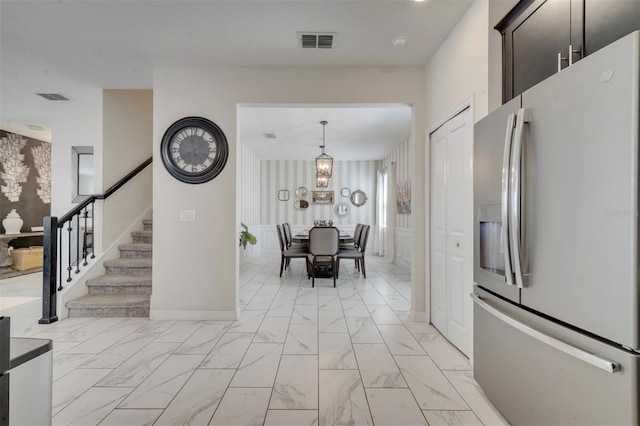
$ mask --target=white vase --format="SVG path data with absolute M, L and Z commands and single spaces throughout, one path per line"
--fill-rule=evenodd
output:
M 2 222 L 2 224 L 5 230 L 5 234 L 19 234 L 23 224 L 23 221 L 18 214 L 14 208 L 11 211 Z

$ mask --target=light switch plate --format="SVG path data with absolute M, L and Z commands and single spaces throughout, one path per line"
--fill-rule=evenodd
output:
M 196 221 L 196 214 L 195 210 L 180 210 L 179 220 L 182 221 Z

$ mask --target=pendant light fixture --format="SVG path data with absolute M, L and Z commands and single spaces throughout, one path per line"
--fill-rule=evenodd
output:
M 316 176 L 316 187 L 321 188 L 328 188 L 329 178 L 325 176 Z
M 323 127 L 323 141 L 321 146 L 322 154 L 315 158 L 316 170 L 316 187 L 328 187 L 328 182 L 332 175 L 333 158 L 325 153 L 325 127 L 328 121 L 321 121 L 320 123 Z

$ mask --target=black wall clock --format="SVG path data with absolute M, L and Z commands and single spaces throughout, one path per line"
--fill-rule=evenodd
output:
M 186 183 L 197 184 L 209 181 L 219 175 L 226 165 L 229 150 L 226 138 L 221 129 L 212 121 L 199 117 L 186 117 L 177 121 L 170 126 L 163 136 L 161 144 L 161 155 L 163 163 L 168 172 L 177 179 Z

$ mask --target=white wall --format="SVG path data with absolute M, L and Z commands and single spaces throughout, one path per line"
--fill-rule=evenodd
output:
M 149 90 L 105 90 L 103 97 L 103 168 L 102 193 L 146 160 L 152 156 L 153 91 Z M 102 230 L 101 248 L 106 249 L 133 223 L 152 203 L 151 166 L 146 169 L 104 201 L 102 209 Z M 143 224 L 139 224 L 141 230 Z
M 97 88 L 83 92 L 84 98 L 60 104 L 58 112 L 55 116 L 52 125 L 51 164 L 52 199 L 51 206 L 51 215 L 59 217 L 63 215 L 76 205 L 72 201 L 72 182 L 74 178 L 72 164 L 72 146 L 92 146 L 94 150 L 94 188 L 100 188 L 102 183 L 102 111 L 103 93 L 101 89 Z
M 180 183 L 168 174 L 159 160 L 153 162 L 154 200 L 154 224 L 153 291 L 151 305 L 151 318 L 234 318 L 237 310 L 238 259 L 237 234 L 240 206 L 236 169 L 238 151 L 236 123 L 236 111 L 239 104 L 264 103 L 314 103 L 318 104 L 391 103 L 405 103 L 414 106 L 413 136 L 410 142 L 411 149 L 420 150 L 411 158 L 422 158 L 424 143 L 424 70 L 419 67 L 383 67 L 367 68 L 353 67 L 349 68 L 280 69 L 276 68 L 158 68 L 154 70 L 154 153 L 157 158 L 162 134 L 175 121 L 188 115 L 201 115 L 214 121 L 221 127 L 229 141 L 229 159 L 225 168 L 217 178 L 205 184 L 191 185 Z M 179 222 L 178 215 L 181 209 L 196 210 L 197 222 Z M 424 311 L 423 275 L 414 275 L 413 279 L 420 283 L 415 299 Z M 423 219 L 423 194 L 417 194 L 415 215 Z M 417 250 L 424 251 L 424 238 L 418 236 Z
M 380 161 L 338 161 L 334 161 L 333 171 L 328 188 L 315 188 L 315 161 L 262 161 L 262 179 L 261 224 L 266 225 L 274 225 L 280 223 L 288 222 L 293 225 L 299 225 L 312 226 L 314 220 L 327 219 L 333 220 L 335 226 L 348 225 L 363 223 L 372 225 L 375 221 L 375 201 L 376 173 L 380 166 Z M 341 188 L 349 188 L 352 192 L 360 188 L 367 196 L 367 201 L 362 207 L 356 207 L 351 203 L 349 197 L 341 196 Z M 334 191 L 334 205 L 323 205 L 313 204 L 311 192 L 316 190 L 325 191 Z M 301 186 L 307 187 L 308 193 L 306 199 L 309 203 L 309 207 L 304 210 L 296 210 L 294 206 L 297 199 L 296 189 Z M 334 212 L 335 205 L 341 202 L 346 202 L 350 208 L 350 214 L 343 218 L 337 217 Z M 278 201 L 278 190 L 288 190 L 290 194 L 290 201 Z
M 425 73 L 426 115 L 426 131 L 433 131 L 447 119 L 449 114 L 458 106 L 471 97 L 475 123 L 487 115 L 490 109 L 494 109 L 501 104 L 501 37 L 492 28 L 515 4 L 518 0 L 476 0 L 459 22 L 426 66 Z M 420 256 L 414 255 L 413 259 L 425 264 L 425 291 L 427 299 L 430 291 L 429 278 L 430 274 L 428 261 L 429 249 L 427 244 Z M 429 199 L 428 189 L 429 185 L 428 176 L 429 152 L 425 148 L 423 159 L 417 160 L 425 170 L 425 182 L 420 189 L 423 193 L 422 200 Z M 429 209 L 427 208 L 423 218 L 425 224 L 429 224 Z M 430 317 L 428 299 L 425 304 L 427 321 Z M 426 226 L 427 242 L 428 243 L 428 226 Z
M 449 112 L 470 96 L 474 95 L 474 122 L 485 116 L 488 110 L 488 0 L 477 0 L 468 10 L 426 66 L 426 108 L 427 112 L 426 121 L 428 130 L 434 130 L 434 126 L 440 123 Z

